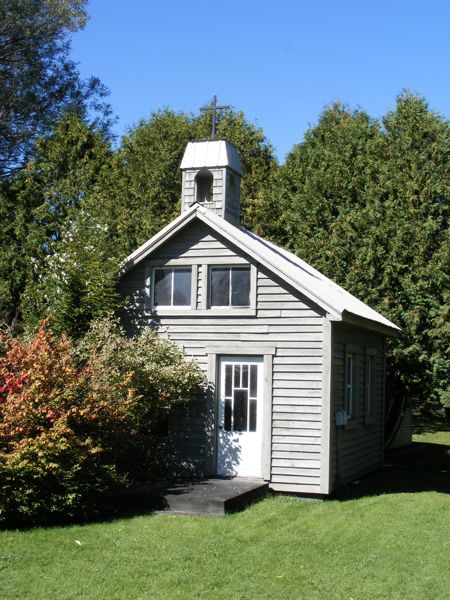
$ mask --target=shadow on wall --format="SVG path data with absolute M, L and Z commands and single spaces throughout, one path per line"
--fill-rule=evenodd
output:
M 226 434 L 219 437 L 224 441 L 218 448 L 218 442 L 216 421 L 218 412 L 215 386 L 211 384 L 194 399 L 175 408 L 169 422 L 169 434 L 166 439 L 161 445 L 162 454 L 166 459 L 165 467 L 171 476 L 182 479 L 203 477 L 217 474 L 219 465 L 216 458 L 220 458 L 220 475 L 226 477 L 236 476 L 236 466 L 240 463 L 241 447 L 236 436 Z M 128 336 L 136 336 L 148 326 L 157 331 L 161 328 L 159 316 L 153 311 L 144 315 L 144 290 L 138 290 L 128 299 L 119 316 Z
M 414 493 L 432 491 L 448 494 L 450 493 L 450 447 L 444 444 L 415 442 L 408 446 L 387 452 L 385 458 L 385 466 L 337 490 L 333 495 L 333 499 L 346 500 L 375 495 L 401 493 Z
M 126 332 L 130 337 L 138 335 L 141 332 L 147 327 L 151 327 L 157 329 L 159 328 L 159 320 L 154 312 L 145 314 L 144 308 L 146 300 L 144 289 L 138 289 L 133 292 L 133 294 L 128 296 L 124 305 L 119 312 L 121 322 Z
M 242 449 L 237 436 L 232 432 L 227 432 L 219 431 L 218 434 L 217 460 L 218 474 L 224 477 L 232 477 L 237 476 L 237 469 L 240 463 L 240 460 Z
M 210 384 L 195 400 L 177 407 L 170 422 L 170 431 L 166 446 L 169 472 L 176 478 L 182 479 L 197 478 L 219 474 L 223 477 L 233 477 L 236 473 L 236 468 L 240 461 L 241 447 L 237 439 L 231 435 L 226 435 L 226 443 L 221 443 L 216 434 L 217 430 L 216 423 L 217 414 L 216 397 L 214 386 Z

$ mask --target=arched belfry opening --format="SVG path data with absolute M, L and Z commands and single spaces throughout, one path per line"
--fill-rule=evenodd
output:
M 197 173 L 195 177 L 196 195 L 196 201 L 200 203 L 211 202 L 213 195 L 213 174 L 209 170 L 203 169 Z

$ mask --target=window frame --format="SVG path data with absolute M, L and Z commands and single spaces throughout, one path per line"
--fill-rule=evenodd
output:
M 232 256 L 225 258 L 212 256 L 207 259 L 195 257 L 187 261 L 183 258 L 175 258 L 164 261 L 156 259 L 148 259 L 145 263 L 145 282 L 143 294 L 144 315 L 150 318 L 154 316 L 162 317 L 167 316 L 201 316 L 205 317 L 230 316 L 230 310 L 235 317 L 243 317 L 256 316 L 256 301 L 258 269 L 256 265 L 238 256 Z M 209 270 L 210 266 L 250 266 L 251 271 L 250 286 L 250 307 L 242 308 L 216 307 L 212 308 L 208 307 Z M 155 268 L 173 268 L 171 267 L 191 268 L 192 272 L 191 295 L 191 305 L 170 307 L 153 306 L 152 300 L 153 294 L 153 272 Z
M 345 344 L 344 363 L 344 394 L 343 403 L 345 412 L 347 419 L 347 423 L 351 426 L 357 424 L 358 410 L 358 372 L 359 358 L 358 347 L 353 344 Z M 349 412 L 348 391 L 348 387 L 349 381 L 351 386 L 351 409 Z M 349 369 L 348 360 L 351 356 L 352 361 L 350 376 L 350 381 L 349 378 Z
M 255 300 L 256 290 L 255 280 L 256 278 L 256 269 L 250 263 L 241 263 L 231 264 L 227 263 L 223 264 L 210 263 L 207 267 L 207 275 L 206 286 L 207 290 L 206 297 L 206 308 L 213 312 L 222 311 L 234 311 L 232 312 L 254 310 L 256 302 Z M 230 274 L 228 295 L 229 297 L 229 303 L 221 305 L 213 305 L 211 300 L 212 294 L 212 273 L 213 269 L 228 269 Z M 231 305 L 232 295 L 232 278 L 231 274 L 233 269 L 238 270 L 242 270 L 247 269 L 249 273 L 249 303 L 245 305 Z
M 375 396 L 376 387 L 375 383 L 376 379 L 376 364 L 377 352 L 375 348 L 366 347 L 365 351 L 364 370 L 364 420 L 365 424 L 369 424 L 375 422 L 375 406 L 376 394 Z M 372 365 L 370 382 L 369 379 L 369 365 Z M 369 408 L 371 409 L 369 413 Z
M 171 261 L 165 262 L 149 260 L 145 267 L 145 296 L 144 300 L 145 310 L 145 314 L 149 316 L 156 314 L 160 316 L 178 314 L 190 314 L 192 310 L 196 308 L 196 299 L 198 272 L 197 265 L 187 263 L 176 262 L 175 264 Z M 180 269 L 189 269 L 191 273 L 191 290 L 190 303 L 185 305 L 154 305 L 155 281 L 155 272 L 159 269 L 175 270 Z M 173 286 L 172 288 L 172 298 L 173 296 Z
M 163 266 L 154 266 L 152 270 L 151 302 L 153 307 L 157 310 L 162 309 L 178 309 L 183 310 L 191 307 L 192 301 L 192 287 L 193 283 L 192 278 L 192 266 Z M 155 293 L 156 291 L 155 278 L 157 270 L 164 270 L 171 271 L 171 304 L 155 304 Z M 182 271 L 190 271 L 190 294 L 189 303 L 185 304 L 174 304 L 174 281 L 175 271 Z

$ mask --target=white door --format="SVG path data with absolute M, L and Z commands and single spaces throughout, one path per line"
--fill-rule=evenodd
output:
M 219 399 L 217 473 L 223 476 L 237 476 L 262 477 L 261 462 L 262 429 L 263 419 L 263 357 L 237 357 L 225 356 L 220 358 L 219 367 Z

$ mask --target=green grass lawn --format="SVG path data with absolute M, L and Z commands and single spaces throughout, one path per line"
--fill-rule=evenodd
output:
M 144 598 L 161 599 L 333 599 L 373 600 L 448 599 L 450 595 L 450 502 L 448 494 L 428 489 L 413 493 L 381 493 L 347 500 L 320 502 L 307 502 L 287 497 L 269 497 L 238 514 L 217 518 L 148 515 L 89 525 L 19 531 L 0 532 L 0 600 L 19 599 L 79 599 L 131 600 Z M 422 434 L 436 438 L 422 440 L 435 445 L 450 443 L 450 433 Z

